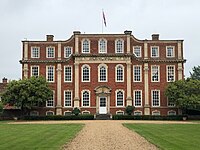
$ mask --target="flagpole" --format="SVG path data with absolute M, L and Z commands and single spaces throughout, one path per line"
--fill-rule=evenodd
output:
M 103 32 L 103 20 L 104 22 L 103 17 L 100 17 L 102 18 L 102 34 Z M 103 8 L 102 11 L 101 15 L 103 15 Z

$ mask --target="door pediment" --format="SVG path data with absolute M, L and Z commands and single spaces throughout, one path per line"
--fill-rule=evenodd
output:
M 99 86 L 97 87 L 96 87 L 94 91 L 95 91 L 96 94 L 110 94 L 111 92 L 111 88 L 107 86 Z

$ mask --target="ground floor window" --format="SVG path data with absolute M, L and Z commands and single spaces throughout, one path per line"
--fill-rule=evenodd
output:
M 142 111 L 134 111 L 134 115 L 138 115 L 136 116 L 141 115 L 142 115 Z
M 124 104 L 123 102 L 124 100 L 124 91 L 122 90 L 117 90 L 116 93 L 116 106 L 120 107 L 121 105 L 123 108 Z
M 124 111 L 117 111 L 116 114 L 119 115 L 124 115 Z
M 168 110 L 168 115 L 171 116 L 176 115 L 176 111 L 170 110 L 169 112 Z
M 39 112 L 37 111 L 31 111 L 30 114 L 30 116 L 39 116 Z
M 90 105 L 90 92 L 88 90 L 84 90 L 83 92 L 82 90 L 82 106 L 85 107 L 89 107 Z
M 52 111 L 47 111 L 46 114 L 48 116 L 54 115 L 54 112 Z
M 160 111 L 152 111 L 152 115 L 159 116 L 160 115 Z
M 72 105 L 72 91 L 64 91 L 64 106 L 67 107 L 71 107 Z
M 72 113 L 71 111 L 65 111 L 64 114 L 65 116 L 69 116 L 73 114 Z

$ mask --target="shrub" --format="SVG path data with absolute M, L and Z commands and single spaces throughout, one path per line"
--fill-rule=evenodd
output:
M 183 119 L 183 115 L 165 116 L 160 116 L 144 115 L 139 115 L 135 116 L 127 115 L 113 115 L 113 120 L 181 120 Z
M 78 109 L 77 107 L 73 109 L 72 114 L 75 114 L 73 115 L 78 116 L 80 112 L 79 107 Z
M 127 106 L 125 110 L 128 115 L 131 115 L 134 109 L 134 107 L 132 106 Z
M 25 116 L 19 119 L 22 120 L 92 120 L 94 119 L 94 115 L 88 114 L 86 115 L 80 115 L 76 116 L 76 115 L 63 116 L 59 115 L 45 116 Z

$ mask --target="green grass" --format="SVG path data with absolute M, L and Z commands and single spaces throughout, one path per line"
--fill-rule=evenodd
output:
M 130 129 L 135 131 L 144 137 L 149 141 L 155 145 L 157 145 L 160 149 L 169 150 L 200 150 L 200 124 L 122 124 L 126 127 Z
M 1 125 L 0 123 L 0 149 L 5 150 L 9 149 L 10 150 L 20 150 L 35 149 L 39 150 L 44 149 L 53 150 L 58 149 L 67 142 L 74 138 L 77 133 L 81 130 L 84 125 L 82 124 L 30 124 L 26 125 L 12 124 L 6 124 L 2 123 Z

